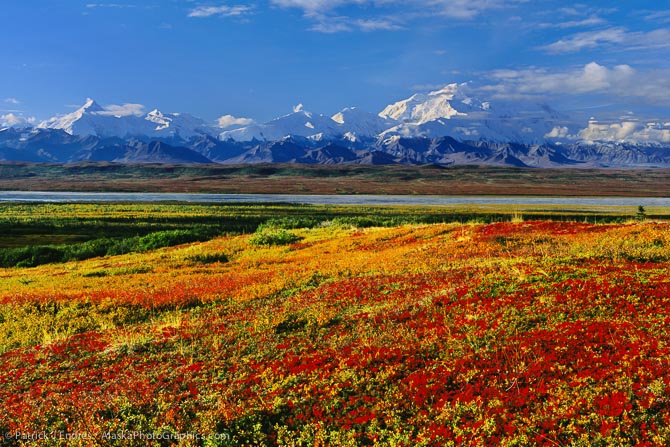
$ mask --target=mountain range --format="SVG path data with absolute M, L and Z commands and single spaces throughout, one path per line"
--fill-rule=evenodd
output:
M 34 127 L 0 128 L 0 160 L 70 163 L 84 161 L 107 161 L 123 163 L 263 163 L 268 162 L 330 164 L 429 164 L 446 165 L 463 164 L 504 165 L 520 167 L 594 167 L 604 168 L 670 167 L 670 124 L 664 120 L 643 120 L 628 116 L 617 122 L 601 122 L 593 118 L 582 122 L 547 105 L 516 101 L 485 101 L 469 94 L 466 84 L 451 84 L 430 93 L 418 93 L 387 106 L 377 115 L 354 107 L 346 108 L 332 116 L 309 112 L 298 106 L 288 115 L 266 122 L 226 130 L 185 113 L 164 113 L 156 109 L 146 114 L 121 113 L 113 108 L 102 107 L 92 99 L 73 112 L 46 120 Z

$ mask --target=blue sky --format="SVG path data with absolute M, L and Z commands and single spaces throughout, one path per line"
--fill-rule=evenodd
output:
M 166 112 L 186 111 L 211 121 L 225 114 L 264 121 L 290 112 L 293 105 L 302 102 L 307 110 L 331 114 L 350 105 L 374 112 L 417 91 L 427 90 L 452 82 L 466 82 L 478 96 L 495 99 L 544 101 L 567 110 L 596 111 L 607 108 L 670 118 L 670 0 L 598 1 L 575 3 L 553 0 L 263 0 L 251 1 L 139 0 L 5 0 L 0 7 L 0 36 L 5 43 L 0 68 L 0 115 L 5 121 L 44 118 L 68 112 L 89 97 L 135 114 L 156 107 Z

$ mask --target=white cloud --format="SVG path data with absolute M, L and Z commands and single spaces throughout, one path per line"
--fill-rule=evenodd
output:
M 359 30 L 369 32 L 382 30 L 391 31 L 403 29 L 403 27 L 388 20 L 380 19 L 371 19 L 367 20 L 358 20 L 354 21 L 354 24 Z
M 90 9 L 99 8 L 134 8 L 137 6 L 133 4 L 106 3 L 90 3 L 85 6 Z
M 105 111 L 96 113 L 100 115 L 111 116 L 123 117 L 128 116 L 142 116 L 144 113 L 145 106 L 141 104 L 127 103 L 121 105 L 108 105 L 104 107 Z
M 560 127 L 558 126 L 553 128 L 550 132 L 544 135 L 544 138 L 553 139 L 564 139 L 568 137 L 569 135 L 569 131 L 568 127 Z
M 366 0 L 270 0 L 275 4 L 281 7 L 294 8 L 298 8 L 311 13 L 321 13 L 329 11 L 345 4 L 361 4 L 369 2 Z
M 310 28 L 309 30 L 328 34 L 332 33 L 358 31 L 368 32 L 381 31 L 394 31 L 404 29 L 402 26 L 388 19 L 353 19 L 346 17 L 321 17 L 319 22 Z
M 9 113 L 4 115 L 0 115 L 0 125 L 4 127 L 17 127 L 28 126 L 32 125 L 36 123 L 36 117 L 26 117 L 20 114 Z
M 595 92 L 611 87 L 613 83 L 619 83 L 624 80 L 628 81 L 635 73 L 634 69 L 627 65 L 620 65 L 610 69 L 595 62 L 591 62 L 580 69 L 561 72 L 553 72 L 543 68 L 533 68 L 521 70 L 496 70 L 490 73 L 489 77 L 499 83 L 484 88 L 501 94 L 521 95 L 555 94 L 566 93 L 579 94 Z
M 619 122 L 604 123 L 594 120 L 590 121 L 588 127 L 580 131 L 578 135 L 579 138 L 586 141 L 607 141 L 630 142 L 661 142 L 666 143 L 670 142 L 670 127 L 667 122 L 664 124 L 656 122 L 642 122 L 630 119 Z
M 581 3 L 568 7 L 558 8 L 557 10 L 547 9 L 544 14 L 555 16 L 557 14 L 565 16 L 573 16 L 571 17 L 594 15 L 606 15 L 618 12 L 620 10 L 615 7 L 610 7 L 608 8 L 591 6 L 585 3 Z
M 633 33 L 629 33 L 630 39 L 628 49 L 632 50 L 655 49 L 670 49 L 670 28 L 663 28 L 644 33 L 643 32 Z
M 293 107 L 293 111 L 294 113 L 298 113 L 304 110 L 304 106 L 301 102 Z
M 444 16 L 452 19 L 469 20 L 487 11 L 504 8 L 528 1 L 527 0 L 378 0 L 270 0 L 272 4 L 280 7 L 301 9 L 306 17 L 317 22 L 310 29 L 314 31 L 329 33 L 352 31 L 390 31 L 404 29 L 402 22 L 410 18 L 437 16 Z M 361 6 L 369 16 L 365 19 L 354 19 L 336 14 L 337 10 L 345 6 Z
M 559 8 L 557 11 L 563 14 L 568 15 L 576 16 L 581 14 L 576 8 L 572 7 L 565 7 L 563 8 Z
M 11 98 L 5 98 L 4 102 L 9 104 L 16 105 L 20 104 L 20 102 L 18 99 L 9 97 Z
M 642 50 L 670 48 L 670 29 L 665 28 L 644 32 L 631 32 L 622 27 L 613 27 L 607 29 L 577 33 L 540 48 L 541 49 L 551 54 L 560 54 L 573 53 L 588 49 L 593 49 L 605 46 L 608 46 L 616 50 Z
M 520 3 L 526 2 L 526 0 L 415 0 L 415 2 L 427 6 L 436 8 L 437 12 L 448 17 L 460 19 L 471 19 L 489 10 L 505 8 Z
M 556 96 L 594 94 L 610 96 L 617 100 L 630 99 L 648 104 L 666 105 L 670 99 L 670 70 L 639 71 L 628 65 L 619 65 L 609 68 L 592 61 L 583 67 L 562 71 L 554 71 L 544 68 L 532 68 L 520 70 L 496 70 L 486 76 L 493 82 L 477 89 L 492 95 L 494 99 L 518 99 L 557 95 Z
M 188 17 L 201 18 L 213 16 L 230 17 L 236 17 L 250 14 L 253 9 L 251 6 L 237 5 L 233 6 L 224 5 L 220 6 L 200 6 L 193 9 L 189 12 Z
M 569 20 L 561 22 L 549 23 L 542 23 L 535 26 L 542 28 L 557 28 L 562 29 L 584 27 L 605 24 L 605 20 L 597 16 L 592 16 L 587 18 L 579 20 Z
M 220 128 L 227 129 L 235 127 L 236 128 L 248 126 L 254 123 L 254 119 L 246 118 L 236 117 L 232 115 L 225 115 L 218 118 L 217 122 Z
M 324 20 L 312 26 L 309 30 L 326 34 L 332 34 L 342 32 L 348 32 L 353 31 L 352 27 L 344 21 L 329 19 L 331 20 Z
M 648 14 L 645 18 L 646 19 L 650 21 L 656 21 L 662 23 L 670 23 L 670 10 L 663 10 L 659 11 L 656 11 Z
M 625 40 L 625 36 L 626 32 L 624 28 L 608 28 L 610 29 L 578 33 L 566 38 L 540 48 L 549 53 L 555 54 L 577 52 L 586 49 L 595 48 L 604 44 L 622 44 Z

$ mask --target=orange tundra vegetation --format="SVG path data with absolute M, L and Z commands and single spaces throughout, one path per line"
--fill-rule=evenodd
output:
M 344 225 L 292 230 L 298 241 L 282 245 L 252 245 L 252 236 L 231 236 L 147 252 L 36 267 L 0 269 L 0 433 L 57 432 L 87 434 L 83 439 L 9 440 L 18 445 L 163 445 L 159 441 L 111 439 L 104 434 L 123 432 L 226 434 L 215 438 L 174 440 L 179 445 L 320 446 L 569 446 L 662 446 L 670 444 L 670 226 L 656 223 L 601 225 L 548 222 L 519 222 L 487 224 L 439 224 L 360 229 Z

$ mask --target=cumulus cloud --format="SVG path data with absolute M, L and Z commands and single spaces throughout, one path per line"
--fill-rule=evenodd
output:
M 250 14 L 253 9 L 251 6 L 237 5 L 233 6 L 223 5 L 221 6 L 200 6 L 193 9 L 189 12 L 188 17 L 199 18 L 203 18 L 212 16 L 229 17 L 236 17 Z
M 670 143 L 670 123 L 664 123 L 658 119 L 648 120 L 642 120 L 632 115 L 616 120 L 598 120 L 594 118 L 590 119 L 587 128 L 577 129 L 575 133 L 571 133 L 568 127 L 555 126 L 549 133 L 545 134 L 543 138 L 554 140 L 596 142 L 638 143 Z
M 533 68 L 518 70 L 496 70 L 488 74 L 489 84 L 477 88 L 497 99 L 519 99 L 557 95 L 572 95 L 599 94 L 613 96 L 617 99 L 630 99 L 649 104 L 665 105 L 670 99 L 670 70 L 639 71 L 629 65 L 618 65 L 610 68 L 592 61 L 583 67 L 560 71 L 543 68 Z
M 644 32 L 631 32 L 622 27 L 612 27 L 607 29 L 577 33 L 539 48 L 551 54 L 563 54 L 579 52 L 583 50 L 593 49 L 605 46 L 611 47 L 617 50 L 644 50 L 670 48 L 670 29 L 665 28 Z
M 36 123 L 36 117 L 26 117 L 20 114 L 9 113 L 4 115 L 0 115 L 0 126 L 7 127 L 25 127 L 30 126 Z
M 642 122 L 638 120 L 631 119 L 618 122 L 613 122 L 605 123 L 594 120 L 590 121 L 588 127 L 579 132 L 578 137 L 583 140 L 588 141 L 644 142 L 661 142 L 666 143 L 670 142 L 670 123 L 648 122 Z
M 144 114 L 145 106 L 141 104 L 127 103 L 121 105 L 108 105 L 104 107 L 105 111 L 95 112 L 100 115 L 111 116 L 123 117 L 128 116 L 141 116 Z
M 562 72 L 552 72 L 547 69 L 540 68 L 520 70 L 496 70 L 491 73 L 489 77 L 502 82 L 497 86 L 503 93 L 511 90 L 512 93 L 531 94 L 558 93 L 570 93 L 579 94 L 595 92 L 609 88 L 614 84 L 628 83 L 635 75 L 635 71 L 630 65 L 619 65 L 610 69 L 595 62 L 591 62 L 580 69 Z
M 20 102 L 18 99 L 9 97 L 11 98 L 5 98 L 4 102 L 9 104 L 16 105 L 20 104 Z
M 562 139 L 569 138 L 569 131 L 568 127 L 562 126 L 555 126 L 551 131 L 544 135 L 544 138 L 553 139 Z
M 217 122 L 220 128 L 225 129 L 236 128 L 248 126 L 254 123 L 254 120 L 249 118 L 236 117 L 232 115 L 225 115 L 218 118 Z

